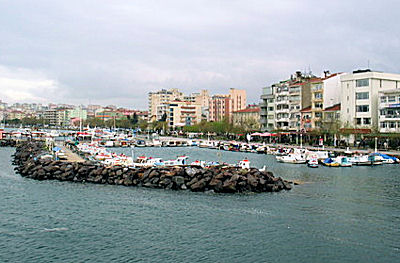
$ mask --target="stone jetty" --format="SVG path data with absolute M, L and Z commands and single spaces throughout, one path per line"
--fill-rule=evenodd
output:
M 0 140 L 0 147 L 15 147 L 17 145 L 17 141 L 12 139 L 2 139 L 4 140 Z
M 17 147 L 14 156 L 13 164 L 16 165 L 15 170 L 22 176 L 38 180 L 52 180 L 106 184 L 122 185 L 129 186 L 137 186 L 177 190 L 188 190 L 197 192 L 206 191 L 212 191 L 220 193 L 259 192 L 277 192 L 283 190 L 290 190 L 292 187 L 291 182 L 286 181 L 279 177 L 274 177 L 272 173 L 268 171 L 260 171 L 256 168 L 246 169 L 242 169 L 234 167 L 224 167 L 202 168 L 194 166 L 187 166 L 165 167 L 135 169 L 121 166 L 106 167 L 94 162 L 67 162 L 55 161 L 51 159 L 41 159 L 40 156 L 48 153 L 41 142 L 22 142 Z

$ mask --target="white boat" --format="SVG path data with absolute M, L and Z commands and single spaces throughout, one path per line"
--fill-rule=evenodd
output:
M 154 139 L 153 142 L 153 146 L 156 147 L 161 147 L 162 146 L 162 142 L 160 140 Z
M 188 158 L 188 156 L 180 156 L 177 159 L 173 160 L 168 160 L 163 162 L 163 165 L 166 166 L 180 166 L 188 164 L 186 163 Z
M 245 159 L 243 160 L 238 163 L 238 167 L 240 167 L 242 169 L 250 169 L 250 161 L 247 159 Z
M 289 155 L 280 156 L 276 156 L 277 161 L 280 162 L 286 163 L 299 164 L 303 164 L 307 162 L 306 158 L 302 155 L 298 154 L 287 154 Z
M 132 163 L 132 166 L 135 168 L 146 168 L 156 166 L 160 166 L 164 164 L 164 163 L 161 158 L 154 158 L 150 157 L 148 158 L 145 156 L 139 156 L 136 161 Z
M 352 165 L 352 163 L 350 162 L 348 157 L 344 156 L 339 156 L 333 159 L 338 163 L 339 163 L 340 168 L 341 167 L 351 167 Z
M 312 168 L 317 168 L 319 166 L 318 161 L 319 160 L 315 157 L 313 157 L 308 161 L 307 165 Z

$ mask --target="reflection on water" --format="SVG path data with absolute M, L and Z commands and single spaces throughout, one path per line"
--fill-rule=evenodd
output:
M 82 184 L 51 181 L 36 181 L 20 177 L 14 173 L 10 162 L 11 148 L 1 148 L 0 156 L 0 262 L 181 262 L 399 262 L 400 224 L 399 165 L 376 167 L 333 168 L 321 167 L 312 170 L 304 165 L 281 164 L 275 161 L 273 156 L 240 153 L 222 152 L 221 158 L 217 156 L 218 151 L 198 148 L 135 148 L 135 154 L 172 159 L 181 154 L 189 155 L 191 159 L 218 160 L 234 163 L 246 157 L 257 167 L 267 166 L 275 175 L 286 179 L 306 182 L 290 191 L 278 193 L 248 194 L 226 194 L 198 193 L 106 185 Z M 116 151 L 130 154 L 130 149 L 116 149 Z

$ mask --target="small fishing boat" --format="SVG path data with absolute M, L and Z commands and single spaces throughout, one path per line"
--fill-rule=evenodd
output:
M 348 157 L 344 156 L 339 156 L 335 158 L 335 161 L 338 162 L 340 167 L 351 167 L 352 165 L 352 163 L 350 162 Z
M 323 162 L 324 165 L 330 167 L 339 167 L 340 165 L 337 161 L 329 157 L 330 158 L 326 158 Z
M 302 155 L 298 154 L 287 154 L 289 155 L 280 156 L 276 156 L 276 160 L 279 162 L 285 163 L 300 164 L 304 164 L 308 161 Z
M 318 163 L 318 159 L 315 157 L 312 158 L 308 161 L 307 166 L 311 168 L 318 168 L 319 164 Z

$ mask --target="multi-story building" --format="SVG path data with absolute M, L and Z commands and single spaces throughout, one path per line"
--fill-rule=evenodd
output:
M 158 111 L 157 106 L 163 104 L 167 104 L 172 101 L 176 99 L 183 100 L 183 93 L 181 92 L 177 89 L 172 89 L 168 90 L 162 89 L 162 90 L 154 92 L 149 92 L 148 97 L 149 113 L 149 117 L 158 115 Z
M 45 113 L 44 114 L 43 116 L 44 120 L 44 123 L 51 126 L 64 126 L 69 125 L 69 120 L 67 123 L 68 118 L 67 117 L 67 110 L 65 109 L 57 109 L 51 108 L 43 112 Z
M 275 127 L 275 104 L 274 99 L 273 88 L 271 87 L 264 87 L 263 90 L 261 97 L 262 100 L 260 104 L 260 120 L 261 130 L 264 131 L 270 131 L 274 129 Z
M 340 84 L 341 86 L 340 77 L 342 75 L 337 73 L 333 74 L 329 74 L 329 71 L 324 71 L 325 75 L 324 78 L 316 78 L 310 81 L 311 89 L 311 109 L 312 113 L 311 124 L 311 129 L 317 129 L 321 128 L 323 116 L 325 109 L 333 106 L 340 103 Z
M 240 90 L 231 88 L 229 94 L 213 95 L 209 101 L 209 121 L 221 121 L 225 119 L 232 122 L 232 114 L 234 111 L 238 111 L 246 108 L 247 98 L 245 90 Z
M 235 126 L 239 126 L 245 129 L 246 130 L 259 130 L 260 128 L 260 107 L 257 105 L 250 105 L 246 108 L 241 110 L 235 111 L 232 114 L 232 122 Z
M 271 85 L 270 89 L 263 88 L 263 94 L 261 97 L 262 101 L 261 103 L 262 107 L 261 122 L 263 125 L 262 130 L 270 130 L 274 129 L 299 131 L 301 116 L 300 110 L 305 108 L 311 106 L 311 85 L 312 81 L 316 81 L 318 78 L 310 74 L 302 74 L 301 72 L 297 72 L 289 78 L 290 79 Z
M 87 119 L 87 110 L 83 109 L 81 108 L 83 107 L 78 107 L 80 108 L 76 108 L 67 110 L 67 119 L 81 119 L 83 121 Z
M 229 97 L 229 95 L 215 95 L 211 97 L 209 104 L 209 112 L 210 120 L 212 121 L 216 121 L 229 120 L 230 115 L 231 101 Z
M 301 119 L 300 122 L 300 131 L 303 132 L 307 132 L 312 130 L 312 113 L 311 106 L 310 106 L 300 110 Z
M 379 131 L 379 102 L 380 104 L 379 94 L 395 90 L 400 90 L 400 74 L 395 74 L 372 71 L 368 69 L 366 70 L 358 70 L 341 76 L 341 121 L 343 127 L 356 129 L 361 128 Z M 385 108 L 386 104 L 384 102 L 381 107 Z
M 23 119 L 26 115 L 25 112 L 24 112 L 20 110 L 12 110 L 8 112 L 7 119 L 10 120 L 18 119 L 19 120 Z
M 173 100 L 168 105 L 168 111 L 167 120 L 168 126 L 174 129 L 178 127 L 189 126 L 200 122 L 202 118 L 201 115 L 201 105 L 188 101 Z
M 393 132 L 400 133 L 400 84 L 397 89 L 388 90 L 379 92 L 379 99 L 378 103 L 379 113 L 379 132 Z
M 230 112 L 238 111 L 246 108 L 247 100 L 246 90 L 242 90 L 231 88 L 229 92 L 229 98 L 231 99 L 230 108 Z

